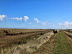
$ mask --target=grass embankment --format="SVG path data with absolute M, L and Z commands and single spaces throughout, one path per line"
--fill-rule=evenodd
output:
M 69 45 L 69 43 L 63 32 L 60 31 L 57 35 L 56 43 L 53 50 L 53 54 L 72 54 L 72 47 L 70 43 Z

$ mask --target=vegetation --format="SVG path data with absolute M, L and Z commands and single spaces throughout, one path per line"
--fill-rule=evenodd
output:
M 71 42 L 72 44 L 71 31 L 70 33 L 71 29 L 70 31 L 68 30 L 69 31 L 64 30 L 65 32 L 65 33 L 62 31 L 61 30 L 57 33 L 52 36 L 51 37 L 50 39 L 41 45 L 40 46 L 39 48 L 35 47 L 39 45 L 36 45 L 41 43 L 37 41 L 41 41 L 39 40 L 41 37 L 44 37 L 45 41 L 44 39 L 45 42 L 46 38 L 50 38 L 46 36 L 49 34 L 51 34 L 46 32 L 49 32 L 53 30 L 41 29 L 0 29 L 0 54 L 25 54 L 23 53 L 27 54 L 25 53 L 30 54 L 30 52 L 34 52 L 31 54 L 35 54 L 33 53 L 38 54 L 49 54 L 47 53 L 52 54 L 71 54 L 72 52 L 72 46 Z M 45 32 L 46 34 L 47 33 L 47 35 L 44 36 Z M 42 42 L 43 39 L 41 39 Z M 27 48 L 28 46 L 30 48 Z M 26 51 L 29 50 L 31 51 Z M 35 50 L 36 48 L 36 52 Z M 66 33 L 67 32 L 69 33 Z M 67 38 L 68 37 L 70 38 Z M 30 44 L 32 45 L 29 45 Z M 27 44 L 27 47 L 26 46 Z
M 33 38 L 38 38 L 39 36 L 44 34 L 52 30 L 40 29 L 0 29 L 0 51 L 1 53 L 5 51 L 7 51 L 8 47 L 10 51 L 10 48 L 12 48 L 13 51 L 13 48 L 11 47 L 15 46 L 23 44 L 25 44 L 30 40 L 35 39 Z M 14 49 L 15 49 L 15 48 L 14 47 Z
M 66 37 L 65 37 L 63 32 L 59 32 L 57 35 L 56 43 L 53 50 L 53 54 L 72 54 L 72 47 L 70 43 L 68 42 Z
M 52 35 L 50 39 L 48 40 L 50 41 L 48 41 L 42 45 L 41 45 L 39 49 L 38 49 L 34 52 L 31 54 L 52 54 L 52 50 L 55 44 L 56 37 L 56 33 L 55 35 Z

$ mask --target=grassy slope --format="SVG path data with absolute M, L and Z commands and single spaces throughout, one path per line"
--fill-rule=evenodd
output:
M 67 38 L 65 37 L 63 32 L 59 32 L 57 35 L 56 43 L 54 49 L 53 50 L 53 54 L 72 54 L 72 47 L 67 40 Z

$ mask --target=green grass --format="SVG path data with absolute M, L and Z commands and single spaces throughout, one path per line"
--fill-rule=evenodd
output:
M 68 43 L 70 42 L 68 42 L 66 37 L 65 37 L 63 32 L 60 31 L 57 35 L 56 43 L 54 49 L 53 50 L 53 54 L 72 54 L 72 48 L 71 44 Z

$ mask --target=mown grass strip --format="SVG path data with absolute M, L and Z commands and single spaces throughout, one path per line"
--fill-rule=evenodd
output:
M 72 54 L 72 47 L 67 40 L 68 39 L 64 36 L 63 32 L 60 31 L 57 35 L 56 43 L 53 50 L 53 54 Z

